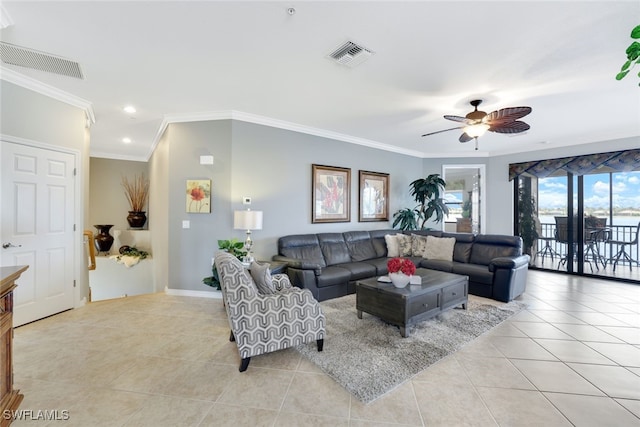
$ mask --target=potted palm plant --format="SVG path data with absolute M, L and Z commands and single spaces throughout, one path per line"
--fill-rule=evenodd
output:
M 410 184 L 410 193 L 418 204 L 414 209 L 407 208 L 400 210 L 394 214 L 395 220 L 392 227 L 400 226 L 400 229 L 406 230 L 417 229 L 425 229 L 425 223 L 435 215 L 435 223 L 441 222 L 449 212 L 449 210 L 441 196 L 447 183 L 441 178 L 439 174 L 431 174 L 425 178 L 421 178 L 414 181 Z
M 126 177 L 122 177 L 122 187 L 123 185 L 125 195 L 129 203 L 131 209 L 127 218 L 130 228 L 135 229 L 139 229 L 143 228 L 147 220 L 145 209 L 147 203 L 149 192 L 149 182 L 142 173 L 141 176 L 135 175 L 133 180 L 131 181 Z

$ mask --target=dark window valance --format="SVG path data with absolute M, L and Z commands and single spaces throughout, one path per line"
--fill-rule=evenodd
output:
M 526 174 L 542 178 L 553 176 L 563 175 L 566 173 L 571 173 L 575 175 L 585 175 L 591 173 L 599 173 L 618 172 L 640 170 L 640 149 L 601 153 L 561 158 L 509 164 L 509 179 L 510 181 L 522 174 Z

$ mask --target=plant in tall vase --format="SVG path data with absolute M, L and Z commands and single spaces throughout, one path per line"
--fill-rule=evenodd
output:
M 126 177 L 122 176 L 122 187 L 123 185 L 125 195 L 129 203 L 131 209 L 127 218 L 130 228 L 135 229 L 139 229 L 143 228 L 147 220 L 145 208 L 148 199 L 149 191 L 149 181 L 144 177 L 144 173 L 139 175 L 135 175 L 133 180 L 131 181 Z
M 402 230 L 425 229 L 425 223 L 435 215 L 435 222 L 439 223 L 449 214 L 449 210 L 441 196 L 446 186 L 446 182 L 441 178 L 439 174 L 431 174 L 425 178 L 421 178 L 414 181 L 410 184 L 410 193 L 418 204 L 414 209 L 407 208 L 397 211 L 394 215 L 395 220 L 392 227 L 399 225 Z

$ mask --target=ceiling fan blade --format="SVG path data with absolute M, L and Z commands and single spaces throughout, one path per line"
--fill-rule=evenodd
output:
M 484 122 L 490 125 L 502 124 L 512 122 L 527 115 L 531 113 L 532 110 L 531 107 L 510 107 L 491 112 L 485 117 Z
M 453 130 L 462 128 L 462 126 L 458 126 L 460 127 L 457 127 L 441 130 L 434 132 L 428 133 L 420 136 L 423 136 L 421 137 L 429 136 L 445 132 Z
M 526 123 L 521 121 L 515 121 L 511 122 L 498 125 L 492 125 L 488 130 L 492 132 L 507 134 L 520 133 L 529 130 L 530 126 Z
M 470 120 L 465 117 L 458 116 L 452 115 L 445 115 L 444 118 L 450 120 L 467 124 L 472 124 L 473 121 Z
M 471 137 L 465 132 L 459 138 L 459 142 L 464 143 L 471 141 L 471 140 L 475 138 Z

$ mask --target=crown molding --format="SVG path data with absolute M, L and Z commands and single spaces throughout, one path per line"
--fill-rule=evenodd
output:
M 3 29 L 8 27 L 14 25 L 14 23 L 8 12 L 4 6 L 4 5 L 0 4 L 0 29 Z
M 12 83 L 40 94 L 83 110 L 90 124 L 95 123 L 95 116 L 91 102 L 49 85 L 15 71 L 2 66 L 0 66 L 0 79 Z
M 170 115 L 165 116 L 151 146 L 147 159 L 148 160 L 157 146 L 168 125 L 174 123 L 179 123 L 199 121 L 224 120 L 235 120 L 282 129 L 360 145 L 368 147 L 416 157 L 424 157 L 424 153 L 417 151 L 404 149 L 375 141 L 326 130 L 303 125 L 259 115 L 233 110 L 225 111 L 200 112 L 187 114 Z

